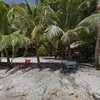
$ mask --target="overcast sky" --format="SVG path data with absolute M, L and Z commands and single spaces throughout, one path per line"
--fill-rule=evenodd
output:
M 10 3 L 18 3 L 25 2 L 25 0 L 4 0 L 5 2 Z M 33 5 L 34 5 L 35 1 L 36 0 L 26 0 Z

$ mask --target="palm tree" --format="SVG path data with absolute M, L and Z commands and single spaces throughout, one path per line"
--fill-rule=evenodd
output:
M 5 3 L 2 1 L 0 1 L 0 30 L 1 36 L 6 34 L 6 35 L 10 33 L 9 30 L 9 24 L 8 20 L 7 15 L 9 8 L 9 6 Z M 10 66 L 10 62 L 8 52 L 5 48 L 5 50 L 7 58 L 8 65 Z
M 31 43 L 30 39 L 29 39 L 23 35 L 22 31 L 16 31 L 8 35 L 4 35 L 1 37 L 0 46 L 0 51 L 5 50 L 6 50 L 7 53 L 6 54 L 8 58 L 6 59 L 9 59 L 9 63 L 8 67 L 11 67 L 11 65 L 8 53 L 7 49 L 10 47 L 12 47 L 12 51 L 13 53 L 12 57 L 14 57 L 18 49 L 23 46 L 28 45 Z
M 95 66 L 98 70 L 98 67 L 100 70 L 100 62 L 99 64 L 100 58 L 100 24 L 98 25 L 97 34 L 96 44 L 95 55 Z M 100 15 L 100 0 L 97 0 L 97 11 Z
M 26 0 L 26 6 L 24 7 L 19 6 L 21 5 L 17 5 L 13 7 L 12 8 L 9 12 L 9 14 L 8 14 L 10 18 L 9 17 L 10 22 L 13 22 L 13 24 L 16 29 L 20 29 L 24 31 L 25 32 L 25 36 L 30 38 L 32 42 L 33 46 L 34 45 L 36 49 L 36 54 L 37 58 L 38 66 L 41 67 L 40 64 L 39 52 L 38 50 L 42 42 L 48 40 L 44 37 L 46 37 L 45 32 L 46 34 L 45 30 L 48 24 L 52 23 L 52 20 L 51 19 L 53 11 L 52 10 L 49 6 L 42 6 L 40 5 L 39 7 L 38 0 L 36 0 L 36 2 L 35 7 L 32 7 Z M 54 14 L 53 16 L 55 16 Z
M 82 21 L 79 23 L 78 27 L 81 26 L 82 27 L 83 26 L 87 29 L 83 29 L 88 31 L 84 33 L 86 34 L 83 35 L 87 35 L 87 33 L 90 34 L 91 33 L 95 32 L 96 33 L 97 31 L 97 35 L 96 38 L 97 36 L 96 43 L 95 56 L 95 62 L 94 60 L 96 68 L 100 68 L 99 59 L 100 59 L 99 56 L 100 58 L 99 53 L 100 50 L 98 49 L 100 48 L 99 45 L 100 44 L 99 41 L 99 37 L 100 33 L 99 35 L 100 30 L 99 26 L 100 28 L 100 21 L 99 23 L 100 17 L 100 12 L 99 14 L 100 9 L 99 11 L 100 6 L 99 2 L 100 4 L 100 1 L 98 0 L 97 2 L 98 6 L 97 7 L 97 12 L 99 13 L 93 14 L 90 16 L 86 18 Z
M 38 64 L 40 68 L 40 61 L 38 51 L 40 39 L 40 35 L 39 32 L 40 34 L 39 30 L 41 29 L 41 26 L 38 22 L 38 26 L 37 23 L 35 20 L 37 20 L 36 17 L 37 19 L 36 15 L 37 17 L 37 3 L 34 8 L 30 5 L 29 4 L 26 0 L 26 4 L 23 8 L 21 5 L 16 5 L 13 7 L 12 8 L 9 12 L 9 14 L 8 14 L 10 22 L 12 22 L 12 23 L 16 29 L 20 29 L 24 31 L 26 37 L 30 38 L 33 43 L 31 44 L 35 45 L 36 49 L 37 52 L 36 52 Z
M 34 45 L 36 49 L 36 53 L 38 65 L 41 69 L 39 54 L 39 48 L 41 44 L 42 40 L 43 42 L 42 36 L 43 38 L 43 32 L 44 34 L 43 29 L 43 25 L 41 24 L 37 25 L 36 25 L 33 30 L 31 36 L 32 36 L 32 40 Z
M 14 55 L 12 56 L 14 56 L 18 48 L 23 45 L 29 43 L 28 41 L 29 39 L 24 36 L 22 31 L 14 29 L 14 27 L 12 27 L 12 25 L 9 19 L 10 17 L 8 19 L 9 6 L 3 2 L 1 0 L 0 2 L 0 51 L 4 50 L 6 54 L 7 59 L 8 67 L 11 67 L 10 59 L 8 51 L 9 46 L 12 46 L 12 50 Z
M 1 50 L 0 52 L 0 64 L 2 59 L 1 56 Z M 0 33 L 0 41 L 1 39 L 2 33 L 1 35 Z

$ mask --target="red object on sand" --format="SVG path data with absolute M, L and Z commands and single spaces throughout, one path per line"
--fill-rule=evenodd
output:
M 21 67 L 24 68 L 30 67 L 31 65 L 32 64 L 30 59 L 26 59 L 24 63 L 22 63 Z

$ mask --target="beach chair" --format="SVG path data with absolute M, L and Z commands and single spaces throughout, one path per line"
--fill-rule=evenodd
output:
M 77 68 L 76 69 L 77 62 L 75 61 L 65 61 L 63 71 L 65 72 L 63 73 L 70 72 L 76 72 Z
M 23 68 L 27 68 L 31 66 L 31 64 L 32 64 L 30 59 L 25 59 L 25 62 L 21 64 L 21 66 L 19 67 Z
M 75 61 L 65 61 L 65 65 L 66 69 L 75 69 L 76 67 L 77 62 Z

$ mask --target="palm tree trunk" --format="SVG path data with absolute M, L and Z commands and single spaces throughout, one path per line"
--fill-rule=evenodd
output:
M 4 56 L 3 52 L 1 50 L 0 55 L 0 63 L 2 63 L 2 59 Z
M 25 46 L 24 55 L 22 56 L 27 57 L 28 52 L 28 48 L 29 47 Z
M 97 31 L 97 36 L 96 43 L 95 56 L 95 65 L 96 69 L 100 69 L 100 62 L 99 64 L 100 58 L 100 26 L 99 24 Z M 100 13 L 100 0 L 97 0 L 97 12 Z
M 7 62 L 8 68 L 11 68 L 10 58 L 8 52 L 6 48 L 5 51 L 7 59 Z
M 96 43 L 95 56 L 95 67 L 98 68 L 99 66 L 99 52 L 100 54 L 99 50 L 99 46 L 100 42 L 99 44 L 99 38 L 97 37 Z
M 37 59 L 38 67 L 41 68 L 40 60 L 39 53 L 39 49 L 38 51 L 39 48 L 37 44 L 36 49 L 36 55 Z
M 72 60 L 71 53 L 70 44 L 68 47 L 68 60 Z
M 1 62 L 1 51 L 0 53 L 0 64 Z
M 1 51 L 0 54 L 0 66 L 1 64 L 1 58 L 2 60 L 1 55 Z

